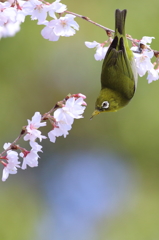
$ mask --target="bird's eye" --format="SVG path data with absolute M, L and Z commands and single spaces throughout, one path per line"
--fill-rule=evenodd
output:
M 109 108 L 109 102 L 108 101 L 104 101 L 102 104 L 102 107 L 106 109 Z

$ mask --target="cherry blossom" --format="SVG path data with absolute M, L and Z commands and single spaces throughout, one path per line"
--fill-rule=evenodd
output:
M 150 82 L 155 81 L 159 79 L 159 69 L 157 69 L 151 68 L 148 72 L 148 76 L 147 77 L 148 83 L 152 83 Z
M 46 139 L 46 136 L 41 135 L 41 131 L 37 130 L 40 127 L 46 126 L 46 122 L 42 122 L 41 124 L 41 114 L 38 112 L 36 112 L 32 118 L 31 122 L 30 120 L 28 120 L 28 124 L 26 128 L 27 133 L 24 137 L 25 142 L 26 141 L 28 140 L 33 141 L 35 141 L 36 138 L 39 138 L 40 141 L 42 141 L 42 139 Z
M 54 112 L 54 117 L 56 121 L 55 125 L 53 126 L 53 130 L 51 130 L 48 134 L 48 136 L 51 142 L 55 142 L 56 141 L 56 137 L 62 136 L 66 137 L 68 135 L 68 131 L 72 128 L 72 125 L 74 121 L 74 119 L 78 119 L 83 117 L 82 115 L 85 109 L 85 105 L 87 104 L 84 102 L 85 96 L 86 95 L 80 94 L 76 94 L 81 97 L 77 97 L 79 98 L 72 97 L 68 99 L 63 107 L 58 109 Z
M 94 56 L 97 61 L 100 61 L 104 59 L 107 51 L 108 49 L 108 47 L 104 47 L 100 46 L 102 47 L 98 47 Z
M 25 21 L 25 17 L 28 15 L 30 15 L 30 11 L 25 4 L 26 4 L 26 1 L 20 0 L 18 0 L 18 5 L 15 5 L 14 8 L 15 8 L 17 12 L 16 21 L 20 22 L 24 22 Z
M 3 147 L 5 150 L 10 147 L 11 143 L 7 142 L 9 143 L 5 143 L 3 146 Z
M 51 130 L 48 134 L 48 136 L 51 142 L 55 143 L 56 139 L 56 137 L 63 136 L 64 136 L 65 139 L 66 137 L 69 133 L 67 132 L 72 128 L 71 125 L 66 124 L 65 121 L 60 120 L 57 124 L 57 126 L 55 126 L 53 130 Z
M 83 117 L 82 115 L 86 107 L 84 106 L 82 106 L 84 102 L 82 97 L 75 99 L 74 97 L 67 99 L 65 106 L 56 110 L 54 113 L 54 116 L 57 122 L 62 121 L 69 125 L 72 125 L 74 120 L 74 119 L 78 119 Z
M 46 26 L 42 29 L 41 34 L 43 37 L 44 38 L 49 40 L 50 41 L 58 41 L 59 37 L 60 36 L 57 36 L 54 32 L 54 26 L 52 26 L 51 22 L 47 22 L 49 21 L 45 22 L 45 24 Z
M 60 109 L 57 109 L 54 113 L 54 117 L 56 120 L 56 122 L 54 126 L 53 125 L 53 130 L 51 130 L 48 134 L 48 138 L 49 136 L 50 141 L 54 143 L 56 141 L 56 137 L 62 136 L 66 137 L 68 135 L 68 131 L 72 128 L 71 124 L 72 125 L 74 120 L 73 117 L 67 114 L 65 114 L 61 111 L 61 107 Z
M 46 22 L 46 21 L 42 24 L 47 25 L 43 28 L 45 29 L 42 29 L 41 34 L 44 38 L 49 40 L 50 41 L 57 41 L 61 35 L 62 36 L 68 37 L 71 36 L 75 34 L 75 30 L 77 30 L 79 29 L 79 25 L 74 21 L 75 16 L 74 16 L 70 14 L 66 14 L 65 17 L 61 17 L 58 19 L 51 20 L 50 22 Z
M 56 1 L 49 5 L 47 7 L 48 12 L 49 16 L 56 19 L 56 17 L 55 13 L 62 13 L 67 10 L 67 6 L 61 3 L 60 4 L 60 0 L 56 0 Z
M 146 43 L 151 44 L 153 38 L 154 39 L 156 38 L 152 37 L 145 36 L 141 38 L 143 39 L 140 40 L 140 43 L 144 44 L 145 46 L 149 47 L 149 45 L 146 45 L 148 44 Z
M 85 102 L 84 102 L 82 97 L 81 97 L 77 99 L 76 100 L 73 96 L 73 98 L 69 98 L 66 102 L 65 106 L 58 110 L 61 110 L 63 114 L 64 115 L 68 114 L 69 115 L 73 118 L 77 119 L 82 118 L 84 117 L 82 115 L 86 107 L 81 105 L 85 105 Z
M 17 172 L 17 168 L 20 168 L 19 164 L 21 163 L 17 160 L 15 160 L 11 159 L 13 160 L 8 160 L 8 162 L 6 166 L 7 167 L 4 167 L 2 175 L 2 181 L 5 181 L 9 176 L 9 174 L 16 174 Z
M 61 17 L 58 19 L 57 19 L 50 21 L 50 26 L 51 24 L 53 28 L 54 26 L 54 33 L 58 36 L 63 36 L 67 37 L 72 36 L 76 33 L 75 30 L 79 30 L 79 26 L 76 21 L 74 21 L 75 16 L 71 14 L 66 14 L 65 17 Z
M 0 26 L 2 26 L 8 22 L 15 22 L 16 20 L 16 18 L 17 12 L 15 8 L 12 8 L 10 3 L 6 1 L 7 2 L 2 3 L 4 2 L 0 2 Z
M 42 149 L 42 146 L 36 142 L 34 141 L 30 141 L 30 146 L 33 148 L 29 151 L 23 150 L 24 151 L 20 153 L 20 155 L 23 159 L 22 167 L 21 167 L 23 170 L 27 168 L 27 165 L 31 167 L 37 167 L 38 165 L 38 159 L 39 157 L 38 152 L 44 152 L 40 149 Z
M 44 152 L 40 149 L 42 149 L 42 146 L 36 142 L 34 141 L 30 141 L 30 145 L 32 148 L 34 150 L 38 152 Z
M 9 174 L 16 174 L 17 172 L 17 168 L 20 168 L 19 164 L 21 163 L 18 160 L 18 153 L 14 151 L 10 150 L 8 152 L 7 150 L 7 155 L 6 157 L 7 163 L 4 164 L 5 166 L 3 170 L 2 177 L 2 181 L 4 181 L 8 178 Z M 7 149 L 10 145 L 10 143 L 6 143 L 5 145 L 4 143 L 4 149 Z
M 46 19 L 47 17 L 47 13 L 48 9 L 47 5 L 42 3 L 41 1 L 37 0 L 30 0 L 26 2 L 23 6 L 25 10 L 26 12 L 27 10 L 28 15 L 31 15 L 31 19 L 34 20 L 38 20 L 38 24 L 39 24 L 43 23 Z
M 24 153 L 20 153 L 20 155 L 23 159 L 22 167 L 21 167 L 24 171 L 27 167 L 27 164 L 28 166 L 34 168 L 32 167 L 37 167 L 38 165 L 38 161 L 39 155 L 36 153 L 38 152 L 33 149 L 30 149 L 32 150 L 25 154 Z
M 140 77 L 143 77 L 141 76 L 145 75 L 146 72 L 151 70 L 153 68 L 153 64 L 152 64 L 150 59 L 152 58 L 154 54 L 153 51 L 145 51 L 147 50 L 143 51 L 143 53 L 139 54 L 141 53 L 137 54 L 139 53 L 134 53 L 136 63 L 137 71 Z
M 91 42 L 87 42 L 86 40 L 85 45 L 89 48 L 96 48 L 96 52 L 94 56 L 95 58 L 95 60 L 100 61 L 104 59 L 107 51 L 109 47 L 104 47 L 103 44 L 101 44 L 95 41 Z
M 15 35 L 16 33 L 20 31 L 20 26 L 21 22 L 16 21 L 15 23 L 11 22 L 6 23 L 3 27 L 1 25 L 0 28 L 0 38 L 5 37 L 11 37 Z
M 57 122 L 63 121 L 62 122 L 67 124 L 68 125 L 72 125 L 74 121 L 74 118 L 68 113 L 70 112 L 66 112 L 63 108 L 61 108 L 57 109 L 54 113 L 54 118 L 56 119 L 56 123 Z

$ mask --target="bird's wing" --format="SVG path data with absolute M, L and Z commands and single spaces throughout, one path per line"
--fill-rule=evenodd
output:
M 101 78 L 101 82 L 102 88 L 109 88 L 116 91 L 121 93 L 122 95 L 123 93 L 126 98 L 130 99 L 133 97 L 135 90 L 135 82 L 133 73 L 131 67 L 130 62 L 126 54 L 125 49 L 117 50 L 114 48 L 110 46 L 110 47 L 104 60 L 102 69 Z

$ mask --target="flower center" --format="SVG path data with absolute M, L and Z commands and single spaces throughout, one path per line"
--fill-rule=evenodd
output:
M 67 25 L 66 20 L 61 20 L 61 25 L 64 27 Z
M 43 5 L 41 3 L 40 5 L 36 5 L 36 8 L 35 9 L 39 11 L 40 13 L 43 8 Z

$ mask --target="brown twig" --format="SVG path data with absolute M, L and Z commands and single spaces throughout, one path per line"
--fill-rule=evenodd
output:
M 108 36 L 108 38 L 110 34 L 116 32 L 113 30 L 108 28 L 93 21 L 89 18 L 85 16 L 72 12 L 67 10 L 67 11 L 64 12 L 70 14 L 71 14 L 82 19 L 86 20 L 86 21 L 91 23 L 98 27 L 99 27 L 106 31 L 106 32 Z M 136 39 L 134 39 L 130 36 L 132 35 L 126 34 L 126 38 L 132 42 L 132 44 L 134 44 L 139 47 L 140 47 L 139 45 L 139 41 Z M 158 51 L 154 50 L 150 49 L 152 48 L 147 47 L 147 49 L 153 51 L 155 56 L 155 57 L 159 57 Z
M 108 28 L 97 23 L 93 21 L 89 18 L 85 16 L 75 13 L 74 13 L 70 11 L 65 11 L 65 12 L 76 16 L 77 17 L 81 18 L 99 27 L 105 30 L 105 31 L 109 31 L 114 33 L 114 30 Z

